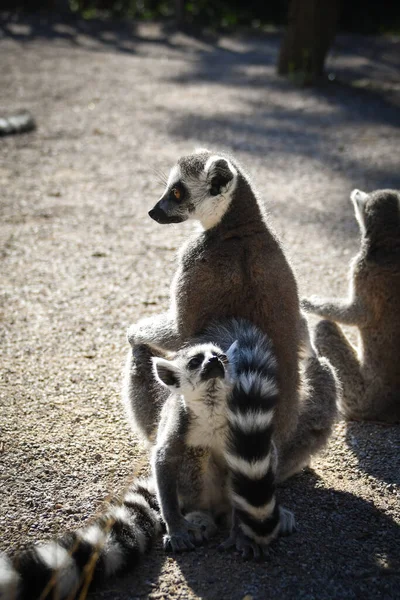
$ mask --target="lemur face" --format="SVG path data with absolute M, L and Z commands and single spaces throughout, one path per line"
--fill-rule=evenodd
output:
M 153 209 L 149 211 L 149 216 L 160 224 L 178 223 L 190 219 L 199 220 L 205 229 L 213 227 L 219 222 L 225 213 L 231 201 L 231 196 L 236 184 L 237 176 L 237 170 L 228 159 L 213 154 L 206 150 L 200 150 L 196 153 L 180 158 L 177 164 L 171 169 L 164 193 Z
M 153 370 L 156 377 L 160 383 L 174 392 L 182 394 L 185 398 L 200 397 L 202 393 L 212 386 L 219 385 L 223 386 L 229 384 L 228 364 L 228 360 L 226 356 L 218 347 L 211 344 L 200 344 L 180 351 L 173 360 L 167 360 L 160 358 L 153 358 Z
M 351 199 L 353 203 L 356 217 L 363 235 L 373 241 L 379 238 L 380 242 L 384 237 L 395 237 L 400 236 L 400 193 L 393 190 L 378 190 L 369 194 L 358 190 L 354 190 L 351 194 Z

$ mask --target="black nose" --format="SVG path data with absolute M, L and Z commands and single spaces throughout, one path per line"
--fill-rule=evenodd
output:
M 158 223 L 162 224 L 168 222 L 166 213 L 160 208 L 160 207 L 156 206 L 151 210 L 149 211 L 148 215 L 154 220 Z
M 149 211 L 148 215 L 159 224 L 165 224 L 180 223 L 185 219 L 182 217 L 177 215 L 173 215 L 169 216 L 166 212 L 157 205 L 153 209 Z
M 206 381 L 210 379 L 217 378 L 224 378 L 225 374 L 225 370 L 223 364 L 218 357 L 211 357 L 208 361 L 204 367 L 201 376 L 202 379 Z

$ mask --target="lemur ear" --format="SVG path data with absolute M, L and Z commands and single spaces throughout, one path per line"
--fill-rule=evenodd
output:
M 179 371 L 175 364 L 171 361 L 166 360 L 162 358 L 156 357 L 152 357 L 153 367 L 153 371 L 156 378 L 163 386 L 174 389 L 178 388 L 180 383 L 179 376 Z
M 227 356 L 229 362 L 233 362 L 235 357 L 236 351 L 238 347 L 238 342 L 237 340 L 233 342 L 226 352 L 226 356 Z
M 237 172 L 234 166 L 227 159 L 217 156 L 211 156 L 208 160 L 205 166 L 205 170 L 210 193 L 212 196 L 216 196 L 224 192 L 226 187 L 237 177 Z
M 354 189 L 350 195 L 351 201 L 353 202 L 355 213 L 356 218 L 360 226 L 362 232 L 366 231 L 365 230 L 365 223 L 364 212 L 365 206 L 368 196 L 368 194 L 358 189 Z
M 350 197 L 354 204 L 355 203 L 360 204 L 364 204 L 368 196 L 368 194 L 360 190 L 356 189 L 355 189 L 351 192 Z

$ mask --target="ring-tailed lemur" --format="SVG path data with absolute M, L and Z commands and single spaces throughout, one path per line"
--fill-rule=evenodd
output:
M 194 542 L 202 542 L 202 530 L 198 525 L 204 523 L 204 532 L 214 525 L 214 518 L 223 515 L 232 516 L 232 537 L 239 544 L 244 555 L 253 554 L 258 557 L 265 546 L 281 532 L 288 533 L 294 528 L 294 516 L 278 505 L 275 496 L 275 483 L 278 458 L 273 436 L 274 431 L 274 413 L 279 403 L 279 392 L 277 378 L 277 364 L 268 338 L 249 322 L 233 320 L 211 326 L 202 338 L 217 337 L 225 343 L 235 337 L 226 354 L 215 344 L 190 345 L 177 353 L 173 360 L 153 357 L 154 369 L 157 379 L 172 392 L 162 408 L 156 443 L 153 450 L 153 469 L 161 512 L 167 528 L 166 543 L 175 550 L 192 549 Z M 242 543 L 245 536 L 256 542 L 251 544 Z
M 400 371 L 398 361 L 400 343 L 400 193 L 393 190 L 382 190 L 367 194 L 355 189 L 351 195 L 356 217 L 361 231 L 361 249 L 351 263 L 349 276 L 350 286 L 348 299 L 321 299 L 317 297 L 302 300 L 303 308 L 330 321 L 320 321 L 317 327 L 316 342 L 319 351 L 331 361 L 343 383 L 343 395 L 339 408 L 347 419 L 369 419 L 396 422 L 400 421 Z M 357 326 L 359 331 L 358 351 L 352 347 L 339 327 L 331 321 Z
M 280 400 L 274 415 L 275 443 L 283 459 L 279 465 L 279 478 L 283 479 L 305 466 L 313 453 L 324 445 L 330 433 L 336 413 L 337 382 L 329 365 L 316 355 L 306 361 L 302 373 L 299 366 L 299 354 L 303 327 L 295 278 L 277 239 L 268 226 L 266 217 L 247 176 L 231 158 L 203 150 L 191 155 L 182 157 L 171 171 L 164 194 L 148 215 L 161 224 L 181 222 L 191 218 L 200 222 L 204 230 L 194 236 L 180 251 L 178 267 L 171 288 L 170 308 L 167 312 L 141 321 L 129 329 L 128 336 L 131 346 L 126 368 L 124 400 L 133 426 L 144 438 L 153 444 L 159 418 L 159 411 L 167 395 L 157 388 L 151 369 L 151 358 L 170 350 L 177 350 L 200 334 L 211 322 L 230 317 L 244 318 L 253 323 L 271 339 L 277 359 Z M 219 339 L 211 340 L 223 348 Z
M 153 367 L 157 380 L 173 392 L 163 406 L 153 453 L 152 470 L 154 485 L 151 479 L 135 483 L 125 494 L 121 502 L 113 506 L 94 523 L 85 528 L 44 544 L 40 544 L 16 556 L 13 561 L 0 556 L 0 593 L 4 600 L 30 600 L 55 594 L 60 599 L 77 597 L 84 587 L 135 565 L 161 530 L 161 516 L 167 529 L 166 544 L 176 551 L 189 549 L 216 532 L 215 518 L 232 514 L 235 539 L 250 531 L 261 542 L 269 542 L 281 532 L 288 533 L 294 528 L 294 518 L 290 512 L 278 506 L 275 497 L 275 482 L 277 455 L 273 439 L 274 412 L 279 400 L 276 363 L 269 340 L 251 324 L 235 320 L 210 327 L 203 337 L 217 337 L 230 346 L 227 352 L 229 358 L 214 344 L 203 342 L 185 347 L 171 359 L 153 358 Z M 260 554 L 258 545 L 243 544 L 242 552 Z

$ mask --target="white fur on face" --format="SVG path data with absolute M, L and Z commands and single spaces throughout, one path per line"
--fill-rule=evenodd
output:
M 363 234 L 365 231 L 365 205 L 368 198 L 368 194 L 357 189 L 354 189 L 350 195 L 351 201 L 353 202 L 355 213 L 356 218 L 359 224 L 360 228 Z

